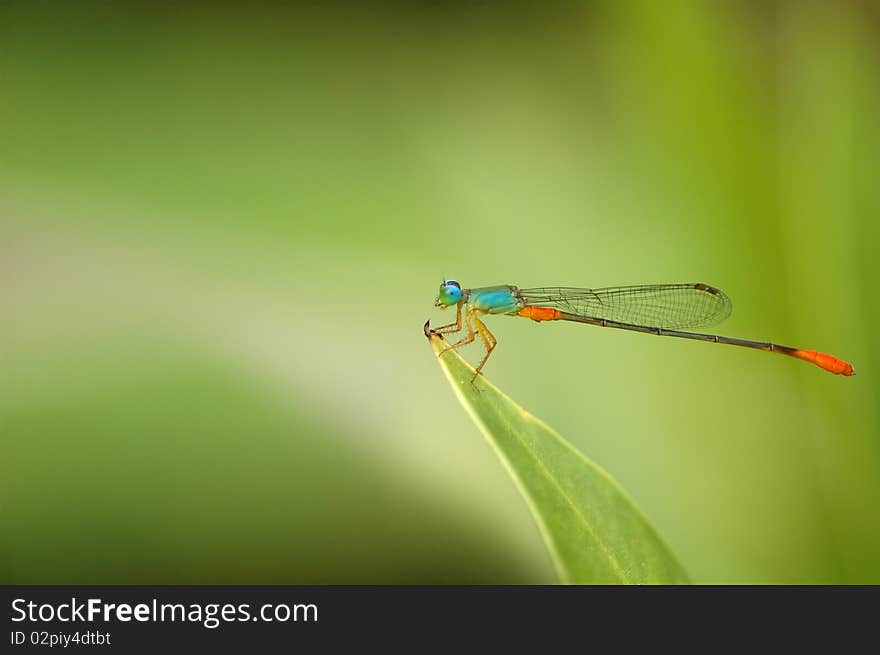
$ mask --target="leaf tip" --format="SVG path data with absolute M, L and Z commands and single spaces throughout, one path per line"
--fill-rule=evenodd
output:
M 427 338 L 433 350 L 439 355 L 442 347 L 445 342 L 444 337 L 430 327 L 430 319 L 425 322 L 423 329 L 425 337 Z

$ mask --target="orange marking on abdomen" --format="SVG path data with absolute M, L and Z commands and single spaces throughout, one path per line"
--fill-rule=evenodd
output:
M 811 350 L 795 350 L 792 354 L 796 357 L 815 364 L 823 369 L 832 373 L 847 376 L 853 375 L 853 369 L 852 365 L 831 355 Z
M 551 307 L 527 306 L 518 311 L 518 315 L 529 318 L 535 321 L 545 321 L 556 320 L 560 318 L 560 311 Z

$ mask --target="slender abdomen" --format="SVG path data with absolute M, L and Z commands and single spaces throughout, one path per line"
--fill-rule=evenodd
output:
M 663 336 L 668 336 L 720 343 L 779 353 L 810 362 L 831 373 L 848 376 L 855 374 L 851 364 L 826 353 L 789 347 L 766 342 L 754 341 L 716 335 L 697 333 L 624 323 L 604 319 L 582 316 L 561 311 L 553 307 L 527 306 L 519 309 L 515 314 L 537 321 L 563 320 L 588 324 L 603 327 L 610 327 Z

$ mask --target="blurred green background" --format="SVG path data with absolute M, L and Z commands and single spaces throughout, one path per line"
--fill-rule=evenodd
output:
M 471 285 L 597 285 L 701 281 L 722 287 L 734 300 L 735 312 L 719 333 L 824 350 L 854 362 L 859 375 L 848 380 L 787 358 L 679 340 L 498 317 L 488 323 L 501 342 L 485 373 L 617 478 L 656 525 L 696 582 L 880 583 L 880 352 L 876 343 L 880 169 L 880 11 L 868 2 L 643 2 L 485 4 L 380 2 L 361 9 L 338 3 L 302 9 L 220 6 L 194 10 L 162 4 L 3 4 L 0 21 L 0 583 L 550 583 L 555 575 L 534 523 L 503 468 L 451 393 L 422 334 L 422 323 L 451 318 L 431 306 L 443 275 Z

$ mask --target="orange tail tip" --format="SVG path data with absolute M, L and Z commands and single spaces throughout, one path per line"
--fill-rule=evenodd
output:
M 796 350 L 792 355 L 798 358 L 815 364 L 823 369 L 832 373 L 846 376 L 850 376 L 854 375 L 854 370 L 851 364 L 828 354 L 810 350 Z

